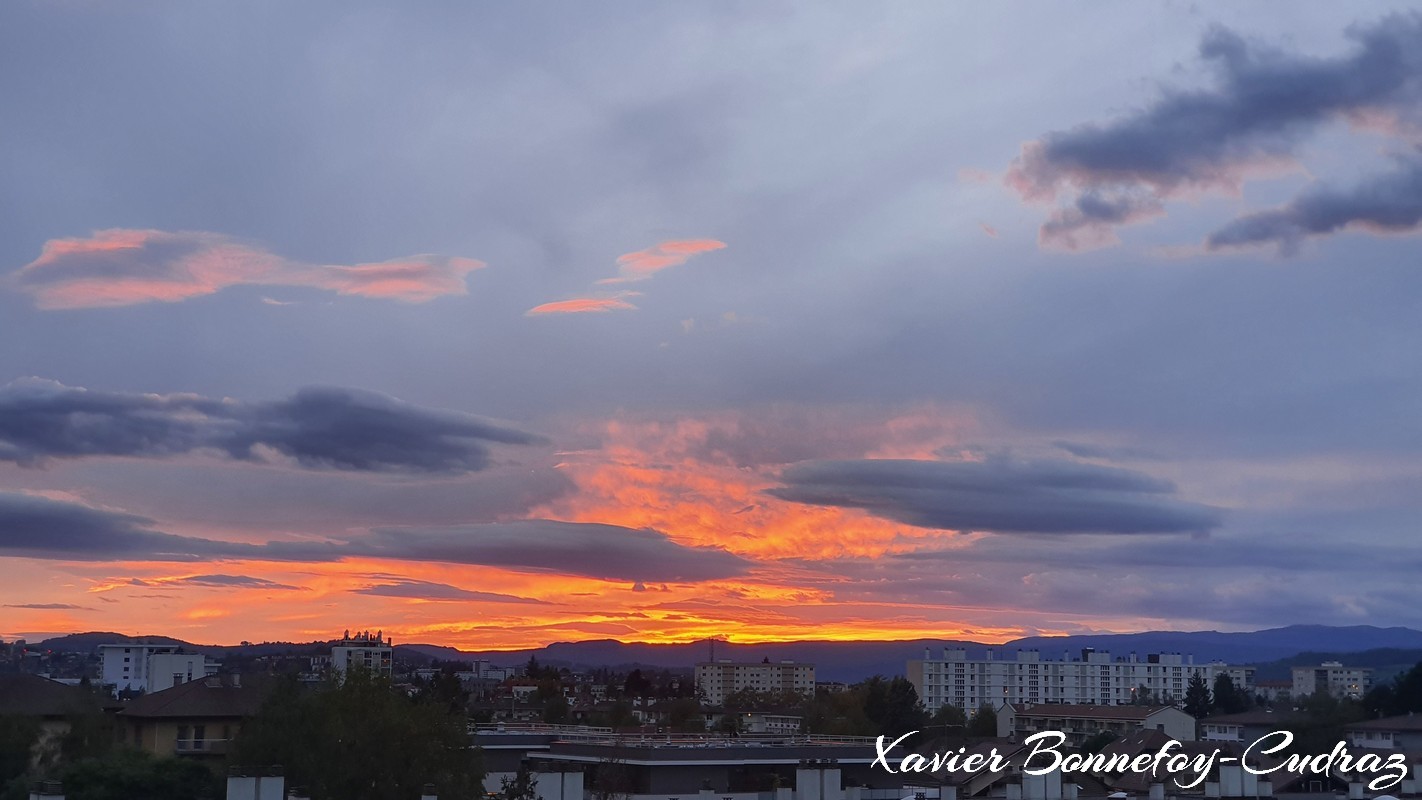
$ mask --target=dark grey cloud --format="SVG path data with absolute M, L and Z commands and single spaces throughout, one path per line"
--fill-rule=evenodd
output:
M 233 558 L 252 556 L 260 550 L 252 546 L 168 534 L 153 529 L 153 521 L 140 516 L 92 508 L 75 503 L 30 495 L 0 492 L 0 555 L 67 560 L 100 561 L 126 559 L 143 559 L 186 562 L 222 557 Z
M 1094 443 L 1059 440 L 1052 442 L 1053 446 L 1078 458 L 1106 460 L 1159 460 L 1163 458 L 1161 454 L 1150 449 L 1126 446 L 1103 445 Z
M 918 527 L 1014 533 L 1176 533 L 1208 531 L 1220 525 L 1220 513 L 1214 508 L 1173 500 L 1174 485 L 1138 472 L 1066 461 L 1019 461 L 995 457 L 973 462 L 893 460 L 818 461 L 794 465 L 780 475 L 785 485 L 768 491 L 772 495 L 793 502 L 864 509 L 870 513 Z
M 367 472 L 458 473 L 481 470 L 489 464 L 489 443 L 525 445 L 541 442 L 540 437 L 457 412 L 426 409 L 376 393 L 336 388 L 308 388 L 283 401 L 253 403 L 183 394 L 157 395 L 85 390 L 46 380 L 27 379 L 0 386 L 0 460 L 35 466 L 48 460 L 103 456 L 161 457 L 201 451 L 221 453 L 238 460 L 261 461 L 267 451 L 285 456 L 306 467 Z
M 751 565 L 742 558 L 720 548 L 684 546 L 659 531 L 596 523 L 576 523 L 547 520 L 523 520 L 502 523 L 411 529 L 380 529 L 349 543 L 347 554 L 379 558 L 473 564 L 628 581 L 701 581 L 743 575 Z
M 1243 170 L 1290 158 L 1299 136 L 1326 122 L 1345 116 L 1378 115 L 1403 125 L 1415 122 L 1417 104 L 1422 101 L 1422 14 L 1395 14 L 1373 25 L 1353 28 L 1349 34 L 1356 44 L 1346 56 L 1319 58 L 1289 54 L 1254 43 L 1223 27 L 1212 28 L 1203 38 L 1198 53 L 1215 71 L 1214 85 L 1201 91 L 1168 90 L 1150 106 L 1111 122 L 1054 132 L 1028 145 L 1008 173 L 1007 182 L 1028 200 L 1052 200 L 1062 193 L 1075 196 L 1074 203 L 1056 213 L 1041 230 L 1042 243 L 1076 248 L 1081 235 L 1093 234 L 1094 244 L 1111 235 L 1110 228 L 1160 213 L 1159 201 L 1180 188 L 1239 184 Z
M 1214 250 L 1236 246 L 1276 244 L 1281 254 L 1292 254 L 1305 237 L 1331 234 L 1347 228 L 1360 228 L 1377 232 L 1401 233 L 1415 231 L 1422 225 L 1422 155 L 1398 160 L 1396 169 L 1373 177 L 1349 189 L 1320 186 L 1309 189 L 1281 208 L 1241 216 L 1207 237 L 1207 248 Z
M 382 529 L 336 541 L 276 541 L 254 544 L 175 535 L 153 530 L 153 521 L 137 516 L 94 509 L 75 503 L 22 494 L 0 493 L 0 555 L 62 560 L 91 561 L 121 560 L 190 561 L 249 560 L 295 562 L 331 562 L 353 557 L 490 566 L 518 571 L 576 575 L 615 581 L 704 581 L 746 574 L 751 564 L 722 548 L 681 546 L 661 532 L 602 524 L 536 520 L 416 529 Z M 217 574 L 197 576 L 199 585 L 239 585 L 243 577 Z
M 221 574 L 207 574 L 152 581 L 134 578 L 130 583 L 143 586 L 195 586 L 225 588 L 243 588 L 281 590 L 298 590 L 302 588 L 257 577 Z
M 541 600 L 500 593 L 469 590 L 447 584 L 409 579 L 402 579 L 394 582 L 369 585 L 352 590 L 353 593 L 376 596 L 415 599 L 434 601 L 469 601 L 548 605 Z
M 24 604 L 7 604 L 3 607 L 10 608 L 36 610 L 95 610 L 91 608 L 67 603 L 28 603 Z

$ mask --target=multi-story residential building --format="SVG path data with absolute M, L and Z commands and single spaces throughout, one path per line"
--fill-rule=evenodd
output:
M 128 642 L 102 645 L 98 648 L 102 659 L 101 682 L 114 687 L 116 691 L 133 691 L 152 692 L 161 691 L 186 682 L 216 674 L 219 665 L 202 654 L 188 653 L 173 645 L 159 645 Z
M 221 757 L 226 755 L 243 722 L 258 713 L 267 695 L 267 685 L 243 686 L 239 675 L 229 675 L 204 678 L 152 693 L 133 701 L 117 715 L 120 740 L 161 756 L 183 755 Z
M 1117 738 L 1142 730 L 1157 730 L 1178 741 L 1195 741 L 1195 718 L 1172 706 L 1121 705 L 1109 706 L 1070 704 L 1007 703 L 997 710 L 998 736 L 1020 742 L 1032 734 L 1042 731 L 1058 731 L 1064 734 L 1071 745 L 1079 745 L 1088 738 L 1103 731 L 1115 734 Z
M 761 692 L 794 692 L 813 696 L 815 688 L 815 668 L 813 664 L 789 661 L 753 663 L 724 661 L 703 662 L 696 664 L 696 686 L 704 693 L 708 703 L 718 706 L 723 704 L 727 696 L 741 690 L 751 690 Z
M 364 631 L 353 634 L 346 630 L 342 640 L 331 648 L 330 667 L 341 674 L 354 667 L 378 674 L 389 675 L 393 672 L 393 639 L 384 639 L 382 630 L 375 633 Z
M 1038 650 L 1020 650 L 1013 659 L 1000 658 L 990 649 L 984 658 L 970 659 L 965 648 L 948 648 L 935 660 L 926 649 L 924 659 L 908 661 L 907 674 L 927 709 L 932 712 L 944 705 L 956 705 L 970 712 L 986 703 L 995 707 L 1005 703 L 1062 703 L 1108 705 L 1124 705 L 1140 703 L 1173 704 L 1183 700 L 1191 675 L 1199 672 L 1211 685 L 1219 673 L 1229 674 L 1237 687 L 1252 692 L 1254 671 L 1251 667 L 1235 667 L 1219 662 L 1195 665 L 1192 657 L 1169 653 L 1113 658 L 1109 652 L 1084 649 L 1076 660 L 1064 653 L 1060 660 L 1044 660 Z
M 1359 699 L 1371 688 L 1373 670 L 1369 668 L 1345 667 L 1341 662 L 1325 662 L 1318 666 L 1300 666 L 1292 668 L 1292 695 L 1295 699 L 1319 693 L 1325 693 L 1337 698 Z

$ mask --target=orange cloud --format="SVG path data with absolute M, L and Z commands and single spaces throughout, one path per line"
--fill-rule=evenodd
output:
M 532 316 L 550 314 L 592 313 L 598 313 L 621 310 L 635 310 L 636 306 L 616 297 L 607 298 L 578 298 L 541 304 L 525 312 L 525 316 Z
M 440 296 L 466 294 L 465 276 L 485 264 L 473 259 L 432 255 L 416 255 L 384 262 L 349 265 L 312 265 L 280 257 L 258 246 L 217 233 L 119 229 L 96 231 L 91 237 L 50 240 L 43 247 L 40 257 L 19 269 L 13 277 L 14 286 L 32 295 L 40 308 L 55 309 L 126 306 L 148 302 L 175 302 L 211 294 L 234 285 L 289 286 L 321 289 L 345 295 L 423 303 Z

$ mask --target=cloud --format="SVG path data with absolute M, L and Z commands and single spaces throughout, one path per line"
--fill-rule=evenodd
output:
M 711 239 L 667 240 L 646 249 L 618 256 L 619 275 L 597 281 L 598 285 L 620 284 L 646 280 L 663 270 L 686 263 L 692 256 L 725 248 L 725 243 Z M 540 316 L 552 314 L 602 312 L 634 309 L 638 308 L 624 298 L 640 295 L 636 292 L 620 292 L 613 295 L 583 297 L 541 304 L 525 312 L 525 316 Z
M 725 243 L 710 239 L 664 241 L 651 247 L 619 256 L 616 261 L 620 273 L 618 277 L 600 280 L 599 283 L 609 283 L 628 282 L 644 280 L 667 268 L 684 264 L 693 256 L 725 248 Z
M 1411 118 L 1422 96 L 1422 14 L 1406 14 L 1349 32 L 1356 45 L 1345 57 L 1319 58 L 1289 55 L 1249 42 L 1227 29 L 1215 27 L 1204 36 L 1198 53 L 1214 69 L 1215 81 L 1208 90 L 1168 91 L 1147 107 L 1109 123 L 1085 125 L 1026 143 L 1004 179 L 1027 201 L 1052 203 L 1065 194 L 1069 205 L 1054 212 L 1039 234 L 1043 246 L 1082 249 L 1115 243 L 1114 228 L 1161 215 L 1163 201 L 1192 189 L 1238 189 L 1247 172 L 1291 162 L 1296 141 L 1305 133 L 1333 119 Z
M 962 462 L 895 460 L 814 461 L 795 465 L 781 473 L 784 486 L 767 490 L 775 497 L 800 503 L 863 509 L 874 515 L 922 528 L 1007 533 L 1179 533 L 1207 531 L 1220 526 L 1219 512 L 1209 507 L 1169 500 L 1174 485 L 1137 472 L 1067 461 L 1022 462 L 992 457 L 984 461 Z
M 380 529 L 348 543 L 347 554 L 376 558 L 472 564 L 627 581 L 704 581 L 746 574 L 750 565 L 745 560 L 719 547 L 689 547 L 675 542 L 659 531 L 595 523 L 578 523 L 547 520 L 524 520 L 500 523 L 409 529 Z
M 270 541 L 259 545 L 169 534 L 155 530 L 150 519 L 32 495 L 0 493 L 0 555 L 74 561 L 197 561 L 242 560 L 318 563 L 360 558 L 489 566 L 517 571 L 574 575 L 612 581 L 695 582 L 744 575 L 751 563 L 719 547 L 690 547 L 675 542 L 661 532 L 603 524 L 534 520 L 414 529 L 381 529 L 332 541 Z M 232 585 L 233 576 L 207 575 L 205 585 Z
M 403 598 L 433 601 L 468 601 L 547 605 L 546 601 L 506 594 L 468 590 L 446 584 L 415 580 L 403 579 L 393 583 L 374 584 L 351 590 L 353 593 L 374 596 Z
M 220 574 L 210 574 L 148 580 L 135 578 L 130 581 L 130 585 L 154 587 L 177 586 L 195 586 L 225 588 L 242 588 L 276 590 L 301 590 L 301 587 L 276 582 L 258 577 Z
M 0 387 L 0 460 L 35 466 L 48 460 L 101 456 L 159 457 L 198 452 L 217 452 L 235 460 L 264 461 L 269 454 L 285 456 L 304 467 L 366 472 L 460 473 L 480 470 L 488 466 L 490 443 L 525 445 L 542 441 L 539 437 L 495 424 L 465 413 L 425 409 L 375 393 L 335 388 L 308 388 L 283 401 L 251 403 L 186 394 L 161 395 L 95 391 L 29 378 Z
M 589 297 L 557 301 L 542 304 L 525 312 L 525 316 L 535 316 L 549 314 L 598 313 L 621 310 L 636 310 L 636 306 L 618 297 Z
M 467 294 L 466 275 L 485 264 L 473 259 L 432 255 L 416 255 L 383 262 L 348 265 L 312 265 L 280 257 L 258 246 L 218 233 L 123 229 L 98 230 L 88 238 L 55 239 L 44 243 L 40 257 L 24 266 L 14 276 L 15 286 L 32 295 L 40 308 L 51 309 L 123 306 L 149 302 L 175 302 L 212 294 L 234 285 L 289 286 L 316 288 L 340 294 L 408 302 L 425 302 L 440 296 Z
M 92 608 L 66 603 L 27 603 L 25 604 L 7 604 L 3 607 L 10 608 L 36 610 L 83 610 L 92 611 Z
M 1209 236 L 1206 245 L 1211 250 L 1250 245 L 1275 244 L 1281 254 L 1292 254 L 1305 237 L 1329 235 L 1348 228 L 1394 233 L 1415 231 L 1422 227 L 1422 156 L 1400 159 L 1393 171 L 1378 175 L 1346 191 L 1318 185 L 1304 192 L 1283 207 L 1241 216 Z
M 153 521 L 140 516 L 92 508 L 78 504 L 31 495 L 0 492 L 0 555 L 68 560 L 98 561 L 134 558 L 167 561 L 196 561 L 220 556 L 239 557 L 256 553 L 257 547 L 167 534 L 153 529 Z

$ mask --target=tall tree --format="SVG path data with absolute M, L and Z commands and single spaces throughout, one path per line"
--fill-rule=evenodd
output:
M 973 715 L 968 724 L 968 735 L 975 737 L 996 737 L 998 733 L 998 716 L 996 711 L 989 703 L 983 703 Z
M 1183 710 L 1188 714 L 1198 720 L 1208 716 L 1212 707 L 1212 696 L 1202 672 L 1197 671 L 1192 674 L 1187 686 Z
M 1247 710 L 1250 703 L 1249 695 L 1238 690 L 1229 674 L 1222 672 L 1216 676 L 1213 686 L 1212 695 L 1212 708 L 1215 713 L 1222 714 L 1230 714 L 1239 713 Z

